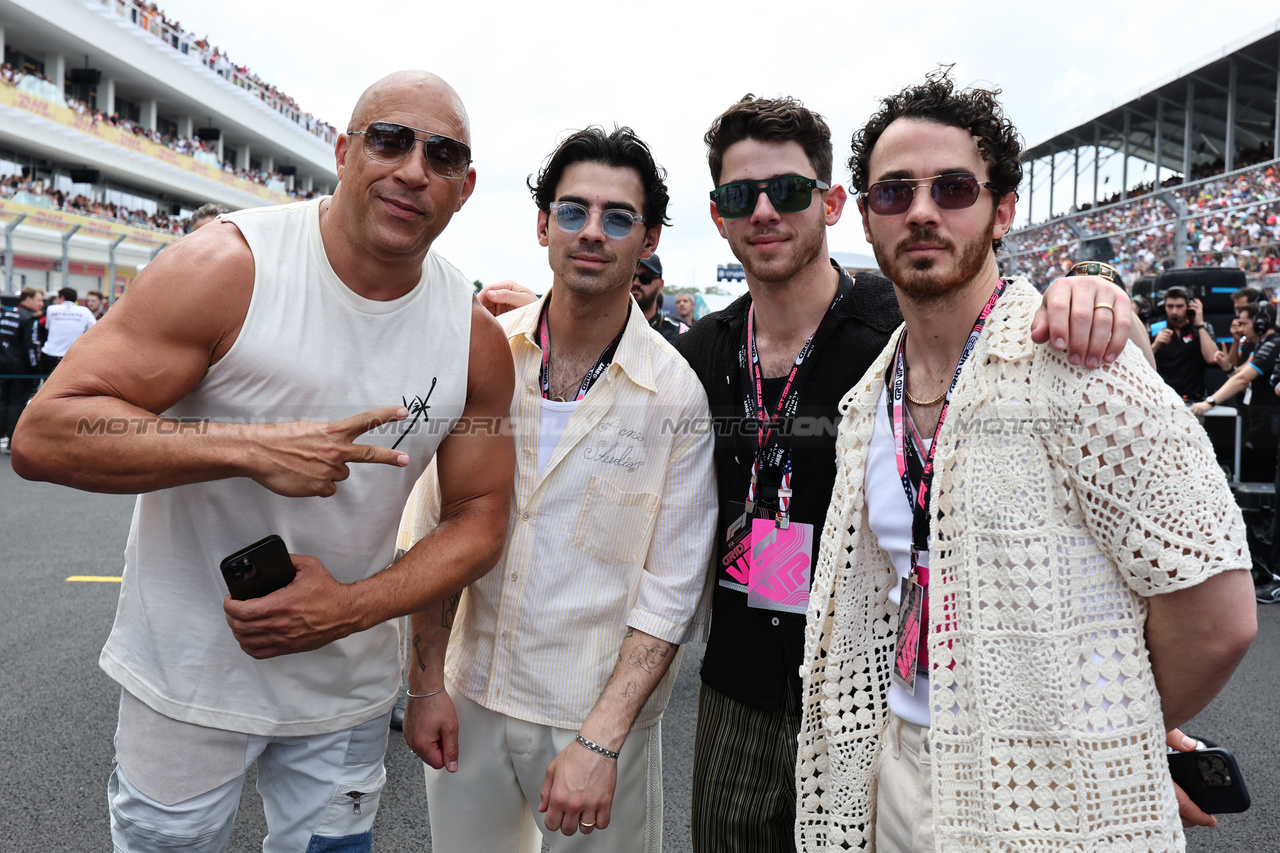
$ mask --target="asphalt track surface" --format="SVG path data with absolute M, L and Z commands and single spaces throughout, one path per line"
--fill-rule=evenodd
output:
M 0 456 L 0 701 L 4 735 L 0 772 L 6 797 L 0 853 L 111 850 L 105 794 L 120 691 L 97 667 L 98 653 L 111 627 L 119 586 L 110 582 L 68 582 L 68 576 L 118 576 L 133 503 L 132 497 L 88 494 L 60 487 L 24 482 L 13 474 L 6 456 Z M 1241 815 L 1222 815 L 1218 829 L 1190 829 L 1187 849 L 1193 853 L 1280 850 L 1280 745 L 1276 724 L 1280 707 L 1280 605 L 1259 607 L 1259 637 L 1223 694 L 1184 729 L 1233 749 L 1250 789 L 1253 807 Z M 664 722 L 665 850 L 689 851 L 689 793 L 700 647 L 689 647 Z M 375 828 L 375 851 L 431 850 L 421 764 L 393 731 L 387 758 L 388 782 Z M 266 832 L 262 810 L 251 779 L 246 785 L 230 851 L 257 851 Z

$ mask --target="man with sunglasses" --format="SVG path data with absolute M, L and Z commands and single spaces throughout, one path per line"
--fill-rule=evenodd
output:
M 707 571 L 715 520 L 715 491 L 706 395 L 691 369 L 647 322 L 632 300 L 633 274 L 657 247 L 668 199 L 663 173 L 644 144 L 627 128 L 588 128 L 568 136 L 546 161 L 534 185 L 539 242 L 547 249 L 553 284 L 540 300 L 500 315 L 517 368 L 516 394 L 510 404 L 519 460 L 506 549 L 498 568 L 466 589 L 455 612 L 435 610 L 414 615 L 405 740 L 430 766 L 426 773 L 433 850 L 449 853 L 484 850 L 537 852 L 545 835 L 551 850 L 650 851 L 661 845 L 661 724 L 684 643 L 704 639 L 708 617 Z M 406 510 L 407 541 L 430 529 L 435 516 L 434 484 L 429 470 Z
M 503 428 L 513 386 L 511 359 L 496 323 L 474 298 L 469 281 L 430 248 L 474 188 L 467 114 L 456 92 L 434 74 L 401 71 L 372 85 L 361 97 L 335 151 L 340 183 L 333 196 L 293 205 L 230 213 L 172 245 L 141 273 L 123 300 L 67 354 L 67 362 L 25 413 L 14 441 L 14 469 L 22 475 L 95 491 L 140 493 L 129 538 L 120 603 L 100 664 L 122 686 L 115 769 L 108 783 L 112 836 L 116 851 L 226 849 L 248 766 L 256 763 L 269 832 L 264 851 L 369 850 L 382 787 L 389 714 L 401 688 L 402 616 L 441 601 L 490 568 L 502 549 L 514 467 L 513 443 Z M 293 553 L 293 582 L 261 599 L 232 600 L 218 568 L 221 559 L 271 534 L 279 534 Z M 418 546 L 395 562 L 396 521 L 415 481 L 434 456 L 442 496 L 441 524 Z
M 654 254 L 647 258 L 642 258 L 637 267 L 632 284 L 632 294 L 650 326 L 669 342 L 673 342 L 687 327 L 670 319 L 662 310 L 664 282 L 662 276 L 662 267 L 660 259 Z
M 712 179 L 710 218 L 744 267 L 749 293 L 724 310 L 704 318 L 675 344 L 703 381 L 717 427 L 715 456 L 720 504 L 712 627 L 703 663 L 694 761 L 692 818 L 694 850 L 786 851 L 794 848 L 796 737 L 800 727 L 801 694 L 798 674 L 804 640 L 806 602 L 816 546 L 835 482 L 835 434 L 840 402 L 862 376 L 901 319 L 891 283 L 875 275 L 850 276 L 830 260 L 825 232 L 839 220 L 846 200 L 844 188 L 833 184 L 831 134 L 823 118 L 791 98 L 764 99 L 748 95 L 717 118 L 705 136 Z M 1109 281 L 1079 278 L 1054 284 L 1046 296 L 1047 319 L 1040 324 L 1040 335 L 1094 365 L 1124 346 L 1127 300 Z M 1068 323 L 1073 302 L 1094 302 L 1104 292 L 1124 317 L 1112 342 L 1110 316 Z
M 1001 279 L 996 253 L 1014 218 L 1022 144 L 991 90 L 957 90 L 945 69 L 885 100 L 854 140 L 851 168 L 865 235 L 894 286 L 905 321 L 842 403 L 835 485 L 810 598 L 802 671 L 804 710 L 796 772 L 798 846 L 813 851 L 874 846 L 881 853 L 966 853 L 977 850 L 1175 850 L 1184 845 L 1165 747 L 1193 748 L 1175 727 L 1205 706 L 1224 684 L 1257 630 L 1244 526 L 1203 430 L 1135 348 L 1094 372 L 1033 341 L 1039 295 L 1025 279 Z M 1104 317 L 1129 311 L 1103 294 L 1092 311 Z M 1186 805 L 1183 817 L 1210 825 L 1214 819 Z

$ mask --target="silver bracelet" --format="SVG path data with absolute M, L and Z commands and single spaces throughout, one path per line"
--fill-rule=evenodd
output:
M 428 698 L 438 694 L 444 692 L 444 687 L 432 692 L 424 694 L 415 694 L 409 691 L 405 691 L 408 698 Z
M 610 750 L 587 739 L 580 734 L 576 734 L 576 741 L 585 747 L 605 757 L 615 760 L 619 759 L 620 753 Z

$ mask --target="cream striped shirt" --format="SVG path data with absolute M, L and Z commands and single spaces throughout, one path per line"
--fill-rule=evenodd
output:
M 537 324 L 545 298 L 499 318 L 508 337 L 517 372 L 511 418 L 517 449 L 517 470 L 505 553 L 494 569 L 464 592 L 447 652 L 446 673 L 460 693 L 495 712 L 544 725 L 577 729 L 589 715 L 613 670 L 627 625 L 677 645 L 705 639 L 710 617 L 710 564 L 717 511 L 709 409 L 700 381 L 681 356 L 649 326 L 634 304 L 615 358 L 579 404 L 544 469 L 539 471 L 538 430 L 541 415 Z M 405 550 L 434 526 L 439 504 L 433 467 L 417 485 L 405 511 L 399 546 Z M 641 710 L 634 728 L 645 728 L 660 720 L 678 669 L 678 658 Z

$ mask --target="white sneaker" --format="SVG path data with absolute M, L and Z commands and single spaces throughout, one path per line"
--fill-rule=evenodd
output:
M 4 437 L 0 437 L 0 454 L 9 455 L 10 453 L 10 440 Z

